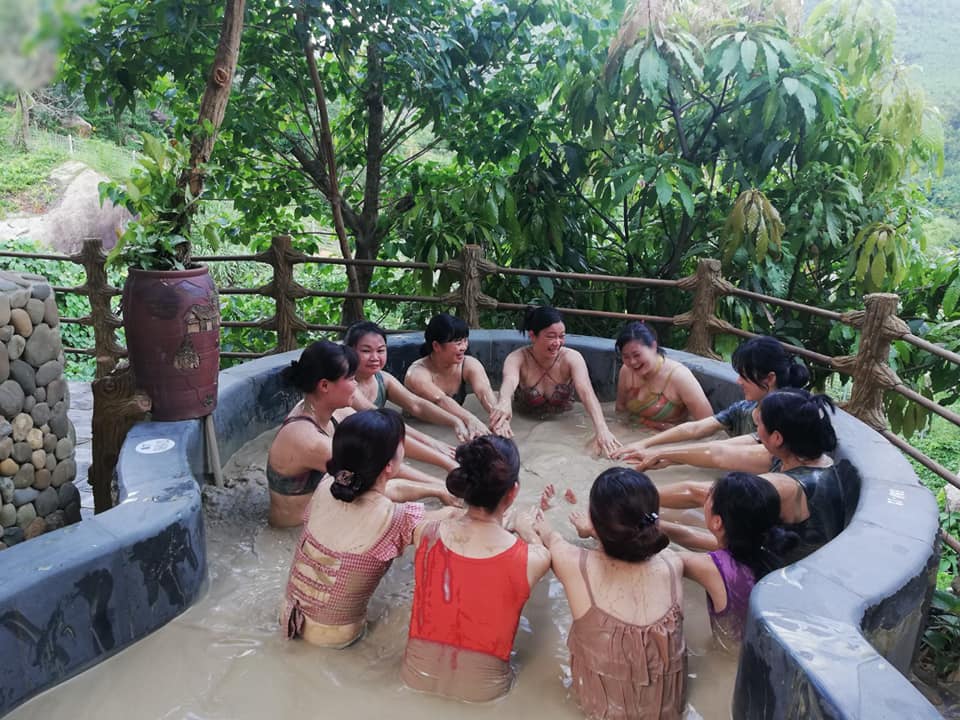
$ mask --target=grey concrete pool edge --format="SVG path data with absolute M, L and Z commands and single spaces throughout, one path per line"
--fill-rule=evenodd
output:
M 733 706 L 734 718 L 829 718 L 940 717 L 936 711 L 896 669 L 905 669 L 915 649 L 936 567 L 937 506 L 901 455 L 878 435 L 841 413 L 836 420 L 841 434 L 853 430 L 866 432 L 838 453 L 860 466 L 865 483 L 849 529 L 817 554 L 763 580 L 754 591 Z M 0 554 L 0 578 L 13 568 L 20 581 L 0 587 L 0 630 L 16 637 L 16 652 L 0 653 L 0 714 L 137 641 L 185 610 L 200 595 L 207 565 L 198 481 L 205 473 L 200 422 L 140 423 L 129 434 L 117 466 L 123 503 L 111 511 Z M 279 382 L 279 371 L 300 354 L 296 351 L 243 364 L 220 373 L 220 398 L 214 417 L 223 458 L 228 458 L 240 445 L 278 423 L 297 399 Z M 601 400 L 612 399 L 617 371 L 612 341 L 568 335 L 568 345 L 584 353 Z M 726 365 L 680 352 L 670 353 L 693 368 L 716 408 L 738 398 L 733 371 Z M 472 331 L 472 353 L 482 360 L 495 381 L 505 356 L 524 339 L 510 331 Z M 400 377 L 415 357 L 421 335 L 391 336 L 389 369 Z M 895 564 L 874 557 L 882 547 L 895 548 L 904 561 Z M 173 440 L 173 447 L 163 452 L 137 452 L 158 439 Z M 120 607 L 118 598 L 129 598 L 128 608 Z

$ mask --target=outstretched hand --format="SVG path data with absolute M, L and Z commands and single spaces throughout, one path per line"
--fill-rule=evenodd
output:
M 614 451 L 614 453 L 610 456 L 614 459 L 623 460 L 633 460 L 640 453 L 644 452 L 647 448 L 644 440 L 639 440 L 622 446 Z
M 658 450 L 644 449 L 644 450 L 633 452 L 629 458 L 623 458 L 637 470 L 642 471 L 660 469 L 676 464 L 674 461 L 666 457 L 662 456 Z
M 614 457 L 613 453 L 622 446 L 620 442 L 608 429 L 603 429 L 596 433 L 589 445 L 592 453 L 606 457 Z

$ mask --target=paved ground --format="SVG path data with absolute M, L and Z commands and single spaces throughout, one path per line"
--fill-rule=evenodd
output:
M 88 472 L 92 456 L 92 448 L 91 444 L 92 432 L 91 427 L 93 404 L 93 400 L 90 383 L 69 381 L 70 397 L 70 408 L 68 414 L 76 429 L 75 459 L 77 466 L 77 475 L 75 483 L 81 497 L 81 515 L 84 519 L 93 515 L 94 509 L 93 491 L 87 481 Z

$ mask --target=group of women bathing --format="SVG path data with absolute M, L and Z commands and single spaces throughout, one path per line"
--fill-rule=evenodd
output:
M 280 621 L 287 635 L 326 647 L 345 648 L 364 636 L 368 602 L 391 563 L 409 545 L 415 546 L 414 596 L 401 676 L 411 688 L 470 701 L 489 701 L 507 692 L 513 680 L 509 660 L 522 609 L 536 584 L 551 567 L 564 587 L 573 619 L 568 638 L 574 695 L 590 718 L 681 718 L 684 709 L 685 647 L 682 629 L 682 577 L 704 586 L 712 629 L 724 645 L 742 638 L 751 588 L 765 573 L 808 554 L 841 532 L 847 517 L 839 473 L 828 454 L 836 447 L 829 398 L 803 391 L 808 372 L 768 336 L 746 341 L 732 356 L 745 398 L 715 415 L 690 370 L 663 356 L 651 331 L 639 322 L 628 325 L 615 342 L 622 360 L 616 405 L 663 432 L 623 447 L 608 429 L 581 354 L 564 346 L 563 319 L 550 307 L 527 312 L 524 328 L 532 342 L 507 356 L 499 395 L 493 391 L 480 361 L 466 355 L 467 326 L 447 315 L 436 316 L 427 327 L 421 359 L 410 365 L 404 385 L 385 371 L 385 333 L 371 322 L 352 326 L 342 345 L 316 341 L 283 373 L 286 380 L 305 394 L 277 435 L 267 458 L 273 525 L 304 525 L 291 567 Z M 567 542 L 542 514 L 556 495 L 553 483 L 544 488 L 540 505 L 524 510 L 513 508 L 519 489 L 520 460 L 510 425 L 513 409 L 539 416 L 568 410 L 576 393 L 594 423 L 594 447 L 635 467 L 610 467 L 591 486 L 588 512 L 570 515 L 579 536 L 597 538 L 595 550 Z M 714 483 L 680 482 L 658 489 L 641 470 L 683 463 L 730 470 Z M 451 427 L 462 442 L 455 450 L 405 426 L 400 414 L 382 407 L 388 399 L 416 416 Z M 661 519 L 661 508 L 703 508 L 704 528 Z M 490 417 L 486 424 L 460 405 L 468 383 Z M 405 455 L 440 466 L 448 474 L 443 482 L 404 464 Z M 731 438 L 696 444 L 669 444 L 708 437 L 724 428 Z M 433 496 L 449 506 L 428 511 L 415 500 Z M 666 549 L 671 541 L 690 549 L 680 552 Z

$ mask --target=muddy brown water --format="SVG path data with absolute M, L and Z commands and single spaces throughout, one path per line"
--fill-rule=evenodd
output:
M 231 720 L 319 717 L 417 719 L 428 717 L 476 719 L 508 717 L 567 719 L 583 718 L 571 696 L 566 636 L 572 619 L 561 585 L 550 573 L 534 590 L 521 618 L 513 660 L 518 681 L 506 698 L 479 706 L 423 695 L 407 689 L 399 680 L 413 589 L 412 550 L 394 562 L 369 605 L 370 630 L 362 641 L 347 650 L 327 650 L 282 638 L 276 618 L 299 529 L 275 530 L 266 525 L 268 503 L 264 467 L 275 428 L 244 445 L 226 464 L 227 488 L 204 488 L 210 585 L 197 603 L 167 625 L 117 655 L 30 701 L 7 716 L 11 720 L 68 718 L 106 720 L 148 719 Z M 579 405 L 564 417 L 536 423 L 516 417 L 514 427 L 522 461 L 520 507 L 537 501 L 545 483 L 554 482 L 559 496 L 549 514 L 555 526 L 572 541 L 576 535 L 566 518 L 573 507 L 559 497 L 568 486 L 576 492 L 583 510 L 593 478 L 613 462 L 589 457 L 584 448 L 592 428 Z M 684 626 L 689 650 L 687 719 L 728 720 L 737 658 L 719 649 L 710 632 L 703 589 L 684 580 Z M 687 478 L 712 478 L 713 472 L 671 467 L 651 475 L 659 485 Z M 611 428 L 622 441 L 637 439 L 645 432 L 611 420 Z M 417 425 L 451 442 L 445 429 Z M 702 515 L 688 510 L 686 520 L 702 522 Z

